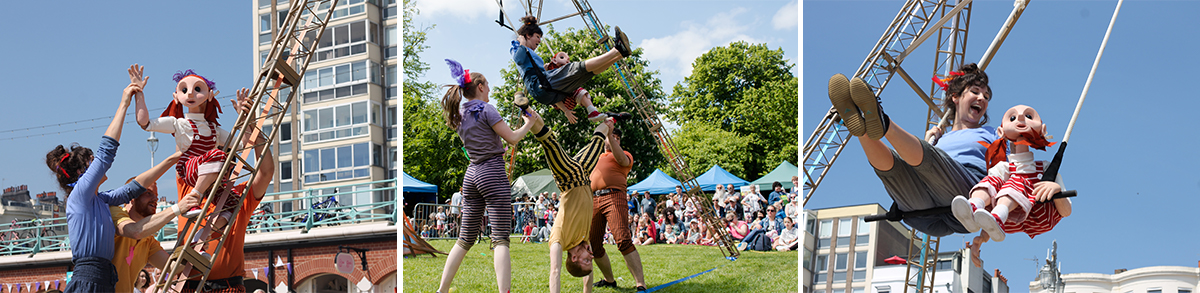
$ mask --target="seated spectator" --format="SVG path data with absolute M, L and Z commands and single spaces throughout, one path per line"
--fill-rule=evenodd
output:
M 659 228 L 657 224 L 652 221 L 648 215 L 642 215 L 639 220 L 646 223 L 649 236 L 648 243 L 658 243 L 661 239 L 662 233 L 659 232 Z
M 729 213 L 725 218 L 727 225 L 728 233 L 736 240 L 743 240 L 749 231 L 748 227 L 746 222 L 736 219 L 735 213 Z
M 773 242 L 772 246 L 779 251 L 788 251 L 798 249 L 798 230 L 791 217 L 788 218 L 784 218 L 784 225 L 785 227 L 777 238 Z
M 675 230 L 675 226 L 671 225 L 665 226 L 665 231 L 664 236 L 666 244 L 678 244 L 678 239 L 679 235 L 678 230 Z

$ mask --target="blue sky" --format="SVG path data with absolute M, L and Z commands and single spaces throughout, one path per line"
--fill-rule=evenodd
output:
M 255 36 L 252 30 L 252 1 L 177 2 L 171 1 L 132 1 L 117 3 L 82 1 L 54 5 L 49 11 L 43 2 L 6 2 L 6 11 L 17 12 L 0 19 L 0 39 L 6 40 L 0 52 L 0 88 L 6 89 L 0 96 L 6 110 L 0 117 L 0 167 L 0 186 L 28 185 L 31 192 L 56 191 L 62 194 L 44 162 L 45 154 L 56 145 L 77 142 L 86 147 L 95 148 L 116 110 L 122 90 L 129 82 L 126 70 L 133 63 L 143 64 L 150 79 L 146 89 L 149 109 L 166 107 L 175 84 L 171 79 L 172 73 L 190 68 L 216 82 L 222 96 L 233 96 L 237 89 L 252 86 Z M 146 140 L 151 134 L 140 129 L 129 115 L 115 162 L 107 174 L 110 179 L 101 189 L 117 188 L 128 178 L 136 175 L 151 167 Z M 173 137 L 157 134 L 160 141 L 156 158 L 160 160 L 174 152 Z M 159 181 L 160 195 L 175 198 L 172 170 Z M 231 108 L 226 108 L 220 120 L 223 125 L 232 125 L 237 116 Z M 85 120 L 101 118 L 72 124 L 19 131 L 12 130 Z M 222 98 L 222 105 L 229 106 L 228 98 Z
M 648 60 L 650 70 L 658 70 L 666 92 L 670 93 L 675 84 L 690 74 L 692 61 L 711 48 L 742 40 L 754 43 L 766 43 L 770 49 L 783 49 L 787 60 L 796 65 L 798 54 L 797 2 L 793 0 L 715 1 L 690 1 L 668 0 L 642 1 L 618 0 L 614 1 L 590 1 L 599 19 L 609 26 L 620 26 L 629 38 L 632 45 L 645 50 L 642 56 Z M 429 31 L 426 45 L 431 46 L 420 57 L 432 67 L 422 80 L 443 84 L 450 83 L 449 71 L 443 59 L 455 59 L 467 68 L 494 78 L 511 63 L 510 41 L 515 39 L 515 33 L 495 23 L 500 9 L 495 0 L 455 0 L 451 1 L 417 1 L 420 14 L 413 19 L 418 27 L 436 26 Z M 541 19 L 548 20 L 577 12 L 570 0 L 545 0 Z M 564 31 L 569 27 L 578 29 L 586 28 L 581 18 L 576 16 L 553 23 L 555 30 Z M 517 0 L 504 0 L 506 14 L 519 26 L 519 17 L 524 15 Z M 571 55 L 573 61 L 591 57 Z M 798 74 L 800 68 L 796 67 L 793 72 Z M 546 39 L 552 46 L 554 39 Z
M 1200 255 L 1193 223 L 1200 181 L 1195 167 L 1200 161 L 1194 150 L 1199 142 L 1193 128 L 1195 114 L 1189 111 L 1200 106 L 1190 85 L 1196 83 L 1188 71 L 1200 64 L 1192 55 L 1199 42 L 1176 32 L 1200 31 L 1200 21 L 1195 18 L 1200 2 L 1182 1 L 1125 1 L 1072 136 L 1061 171 L 1067 188 L 1078 190 L 1073 215 L 1063 220 L 1055 230 L 1031 240 L 1023 234 L 1010 235 L 1004 243 L 987 242 L 982 253 L 986 269 L 998 268 L 1008 277 L 1010 290 L 1023 293 L 1035 278 L 1037 266 L 1030 259 L 1044 260 L 1052 241 L 1057 239 L 1064 273 L 1112 273 L 1114 269 L 1166 265 L 1194 267 Z M 1018 104 L 1027 104 L 1039 110 L 1056 141 L 1061 141 L 1111 17 L 1117 1 L 1032 1 L 987 70 L 994 93 L 989 109 L 995 127 L 1004 110 Z M 802 85 L 802 136 L 807 138 L 831 106 L 827 94 L 827 80 L 833 73 L 853 74 L 903 4 L 899 1 L 804 1 L 803 10 L 804 55 Z M 892 202 L 867 163 L 857 139 L 852 139 L 819 187 L 807 208 L 819 208 L 874 203 L 888 207 Z M 1012 10 L 1013 1 L 974 1 L 966 60 L 977 62 Z M 883 107 L 895 122 L 911 132 L 923 133 L 926 105 L 897 76 L 882 94 Z M 927 42 L 902 65 L 927 90 L 932 72 L 934 42 Z M 968 238 L 959 235 L 942 238 L 942 251 L 959 250 Z M 1051 160 L 1051 152 L 1034 152 L 1039 159 Z

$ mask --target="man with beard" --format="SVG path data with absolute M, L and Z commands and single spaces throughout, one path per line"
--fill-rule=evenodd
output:
M 198 204 L 198 199 L 191 197 L 183 197 L 176 205 L 156 213 L 158 195 L 157 186 L 152 180 L 146 187 L 146 191 L 126 204 L 124 208 L 117 206 L 109 206 L 113 221 L 117 229 L 117 234 L 114 238 L 114 256 L 112 260 L 113 264 L 116 268 L 117 279 L 116 292 L 133 292 L 135 280 L 144 267 L 149 263 L 160 269 L 164 268 L 169 255 L 153 236 L 182 211 L 186 211 Z

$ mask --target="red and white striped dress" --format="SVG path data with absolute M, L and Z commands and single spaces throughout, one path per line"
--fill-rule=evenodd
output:
M 218 173 L 222 164 L 226 159 L 226 154 L 221 150 L 217 148 L 216 137 L 216 126 L 211 122 L 206 121 L 210 130 L 210 134 L 206 136 L 200 135 L 195 123 L 192 119 L 186 119 L 191 126 L 193 135 L 190 146 L 181 156 L 176 166 L 177 174 L 187 184 L 194 187 L 200 174 Z M 217 190 L 221 190 L 226 187 L 222 183 Z
M 1032 195 L 1034 184 L 1038 183 L 1044 171 L 1045 161 L 1034 161 L 1032 152 L 1016 154 L 1010 154 L 1008 162 L 1001 162 L 989 169 L 989 174 L 975 188 L 985 188 L 992 197 L 993 202 L 1004 196 L 1012 198 L 1018 207 L 1010 212 L 1007 221 L 1001 226 L 1005 233 L 1026 232 L 1031 238 L 1052 230 L 1063 217 L 1052 202 L 1036 204 L 1036 198 Z

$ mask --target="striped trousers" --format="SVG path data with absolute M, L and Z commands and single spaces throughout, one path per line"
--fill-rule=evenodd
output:
M 483 225 L 483 213 L 486 208 L 488 222 L 491 226 L 491 247 L 508 246 L 513 216 L 511 188 L 504 166 L 503 156 L 496 156 L 477 164 L 473 163 L 468 166 L 463 181 L 463 196 L 461 224 L 461 231 L 457 242 L 458 246 L 468 250 L 472 247 L 481 233 Z
M 595 167 L 600 156 L 604 151 L 604 142 L 605 136 L 600 132 L 593 133 L 588 142 L 581 150 L 572 157 L 567 156 L 552 131 L 547 131 L 537 137 L 544 151 L 545 159 L 560 190 L 564 192 L 576 187 L 584 185 L 590 185 L 590 174 Z

